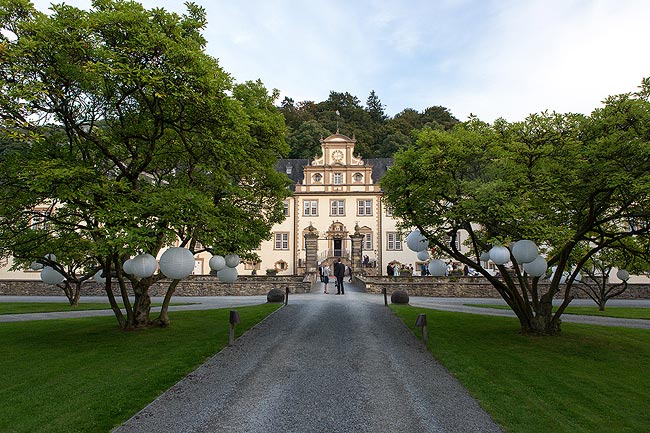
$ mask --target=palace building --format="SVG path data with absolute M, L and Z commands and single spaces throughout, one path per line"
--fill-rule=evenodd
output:
M 306 235 L 314 232 L 317 236 L 317 262 L 329 264 L 339 258 L 349 265 L 352 260 L 352 234 L 362 235 L 360 256 L 366 263 L 356 264 L 355 268 L 363 267 L 367 273 L 384 274 L 386 265 L 391 262 L 415 266 L 418 273 L 416 254 L 406 248 L 390 210 L 382 201 L 382 192 L 379 186 L 379 180 L 393 162 L 393 158 L 373 158 L 364 160 L 354 155 L 356 139 L 337 133 L 321 140 L 322 154 L 312 159 L 284 159 L 278 161 L 276 168 L 285 173 L 292 179 L 293 196 L 285 202 L 285 221 L 273 227 L 272 239 L 263 243 L 257 252 L 262 262 L 244 264 L 239 274 L 250 274 L 254 269 L 259 275 L 271 270 L 286 274 L 301 274 L 305 272 L 306 250 Z

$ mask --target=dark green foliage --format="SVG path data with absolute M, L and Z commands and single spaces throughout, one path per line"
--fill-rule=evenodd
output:
M 392 118 L 385 114 L 385 107 L 373 89 L 367 99 L 366 106 L 362 106 L 359 98 L 347 92 L 331 92 L 327 100 L 317 103 L 308 100 L 298 103 L 286 96 L 278 109 L 283 115 L 289 130 L 287 140 L 291 150 L 289 154 L 290 158 L 313 158 L 320 153 L 320 144 L 317 140 L 338 131 L 357 140 L 356 153 L 363 158 L 384 157 L 392 157 L 396 151 L 411 147 L 414 143 L 413 132 L 425 126 L 437 129 L 449 129 L 458 122 L 445 107 L 432 106 L 420 113 L 412 109 L 406 109 Z
M 219 254 L 235 252 L 245 256 L 270 236 L 271 226 L 283 219 L 283 200 L 289 194 L 287 177 L 274 169 L 275 162 L 288 153 L 284 120 L 274 105 L 278 92 L 268 93 L 260 82 L 236 83 L 204 49 L 205 9 L 187 2 L 187 13 L 181 16 L 159 8 L 148 10 L 136 2 L 113 0 L 96 1 L 89 11 L 63 4 L 54 6 L 52 15 L 44 15 L 22 0 L 9 0 L 0 5 L 0 26 L 16 34 L 14 40 L 0 35 L 0 110 L 3 114 L 0 144 L 11 144 L 0 152 L 3 183 L 0 194 L 0 255 L 15 257 L 18 268 L 53 251 L 62 265 L 75 265 L 80 278 L 88 278 L 99 268 L 116 270 L 123 289 L 121 265 L 127 256 L 146 252 L 155 256 L 164 247 L 177 242 L 195 252 L 207 247 Z M 150 324 L 146 303 L 148 288 L 154 279 L 132 280 L 137 303 L 144 298 L 144 309 L 134 316 L 126 299 L 127 322 L 115 311 L 121 326 L 141 316 L 145 327 Z M 43 213 L 47 225 L 33 231 L 36 213 Z
M 560 333 L 560 317 L 572 298 L 570 289 L 581 268 L 595 255 L 609 248 L 625 248 L 647 257 L 647 248 L 631 248 L 630 244 L 645 246 L 650 232 L 650 102 L 647 98 L 649 82 L 644 80 L 642 91 L 608 98 L 603 108 L 595 110 L 590 116 L 550 113 L 531 114 L 525 121 L 512 123 L 499 119 L 491 125 L 473 118 L 449 130 L 425 128 L 418 132 L 416 145 L 395 154 L 395 164 L 380 181 L 385 199 L 405 227 L 418 227 L 439 256 L 450 257 L 475 269 L 491 282 L 520 319 L 522 332 L 550 334 Z M 506 245 L 519 239 L 530 239 L 543 248 L 549 265 L 558 269 L 547 288 L 538 288 L 538 278 L 528 278 L 515 263 L 512 270 L 499 265 L 502 280 L 487 273 L 479 259 L 480 255 L 496 245 Z M 556 312 L 552 312 L 551 299 L 564 291 L 563 304 Z M 457 249 L 456 241 L 461 231 L 467 250 Z M 567 276 L 566 285 L 560 280 L 564 272 Z

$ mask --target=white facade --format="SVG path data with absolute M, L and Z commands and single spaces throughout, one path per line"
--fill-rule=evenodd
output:
M 360 234 L 364 235 L 362 256 L 368 256 L 368 271 L 372 273 L 385 272 L 386 265 L 391 262 L 413 266 L 418 275 L 419 269 L 416 253 L 410 251 L 402 241 L 395 221 L 381 199 L 382 193 L 377 182 L 381 176 L 392 163 L 392 158 L 372 159 L 365 161 L 354 155 L 355 139 L 338 133 L 321 140 L 322 154 L 311 160 L 281 160 L 277 166 L 295 181 L 294 195 L 287 200 L 285 207 L 286 220 L 273 227 L 272 240 L 263 242 L 257 253 L 262 261 L 257 264 L 245 264 L 238 270 L 240 274 L 250 274 L 255 266 L 257 274 L 264 274 L 269 269 L 277 270 L 279 274 L 300 274 L 304 272 L 305 250 L 304 235 L 312 225 L 318 235 L 318 261 L 328 263 L 339 257 L 349 263 L 351 246 L 350 237 L 358 224 Z

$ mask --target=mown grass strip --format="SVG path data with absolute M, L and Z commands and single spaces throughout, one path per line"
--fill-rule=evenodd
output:
M 597 306 L 568 306 L 564 314 L 584 315 L 633 319 L 645 319 L 650 320 L 650 308 L 630 307 L 624 307 L 616 306 L 606 307 L 605 311 L 599 311 Z M 510 310 L 510 307 L 506 305 L 492 304 L 465 304 L 463 305 L 475 307 Z M 557 310 L 556 306 L 553 311 Z
M 67 302 L 0 302 L 0 315 L 13 314 L 45 313 L 52 312 L 80 311 L 89 310 L 102 310 L 111 309 L 110 304 L 106 303 L 84 302 L 80 302 L 77 306 L 73 307 Z M 188 305 L 193 303 L 172 303 L 173 306 Z M 162 303 L 152 303 L 152 307 L 157 307 L 162 305 Z M 125 307 L 120 302 L 120 308 Z
M 434 355 L 477 399 L 496 421 L 509 431 L 518 433 L 633 432 L 649 431 L 650 421 L 650 331 L 646 330 L 563 323 L 561 337 L 534 337 L 519 335 L 518 320 L 505 317 L 486 316 L 392 305 L 394 312 L 421 338 L 421 331 L 414 326 L 417 314 L 426 314 L 428 323 L 428 347 Z
M 113 317 L 100 317 L 43 321 L 0 323 L 0 338 L 3 354 L 0 358 L 0 393 L 2 400 L 0 407 L 0 432 L 97 432 L 108 431 L 123 422 L 179 380 L 227 345 L 229 328 L 229 308 L 216 310 L 169 312 L 172 323 L 168 328 L 127 332 L 119 331 Z M 279 307 L 276 303 L 238 308 L 242 323 L 236 327 L 236 336 L 240 335 Z

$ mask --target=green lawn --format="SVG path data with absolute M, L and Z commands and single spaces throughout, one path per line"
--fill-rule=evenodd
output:
M 0 315 L 11 314 L 42 313 L 90 310 L 96 310 L 111 309 L 110 304 L 106 303 L 80 302 L 78 306 L 72 307 L 68 302 L 0 302 Z M 182 305 L 189 305 L 192 303 L 171 303 L 175 306 Z M 162 306 L 162 303 L 152 303 L 152 307 Z M 119 302 L 120 308 L 123 308 L 123 304 Z
M 510 432 L 525 433 L 626 432 L 633 433 L 650 431 L 650 331 L 643 330 L 563 323 L 561 337 L 530 337 L 519 335 L 518 321 L 512 318 L 476 315 L 392 305 L 393 310 L 421 339 L 421 331 L 414 326 L 417 314 L 427 314 L 428 330 L 428 346 L 436 358 L 465 385 L 497 422 Z
M 217 310 L 170 312 L 172 324 L 169 328 L 130 332 L 119 331 L 114 317 L 103 317 L 7 323 L 0 323 L 0 341 L 2 345 L 0 360 L 0 432 L 106 432 L 127 419 L 222 348 L 227 345 L 229 326 L 229 309 Z M 237 308 L 243 322 L 235 328 L 238 336 L 278 308 L 278 304 L 264 304 L 257 306 Z
M 634 319 L 650 319 L 650 308 L 624 307 L 606 307 L 606 311 L 599 311 L 597 306 L 568 306 L 564 314 L 586 315 Z M 511 308 L 507 305 L 487 304 L 463 304 L 468 306 L 509 310 Z M 558 308 L 554 307 L 554 311 Z

